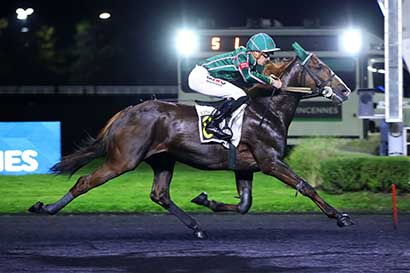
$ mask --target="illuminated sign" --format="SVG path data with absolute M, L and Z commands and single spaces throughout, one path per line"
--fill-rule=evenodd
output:
M 306 34 L 292 35 L 279 35 L 267 31 L 268 34 L 272 36 L 278 47 L 283 51 L 293 51 L 291 44 L 296 41 L 303 45 L 303 47 L 308 49 L 311 51 L 337 51 L 339 48 L 339 37 L 336 33 L 332 35 L 310 35 Z M 227 52 L 235 50 L 240 46 L 245 46 L 250 37 L 255 33 L 247 35 L 232 35 L 220 33 L 216 33 L 213 35 L 200 35 L 199 40 L 199 51 L 204 52 Z
M 329 102 L 323 101 L 301 101 L 298 106 L 296 110 L 295 116 L 295 120 L 317 121 L 318 120 L 327 121 L 325 120 L 334 121 L 342 121 L 342 109 L 341 105 L 336 105 Z
M 61 149 L 60 122 L 0 122 L 0 174 L 5 175 L 38 174 L 49 173 L 49 168 L 59 161 L 61 157 Z
M 211 50 L 215 51 L 219 51 L 223 49 L 237 49 L 240 45 L 241 47 L 241 40 L 247 40 L 247 38 L 235 37 L 223 37 L 224 38 L 222 41 L 222 37 L 219 36 L 213 36 L 210 38 L 210 42 L 211 46 L 210 45 Z
M 236 49 L 240 46 L 245 46 L 247 41 L 248 40 L 250 36 L 228 36 L 216 35 L 214 36 L 209 36 L 203 37 L 203 39 L 201 43 L 202 50 L 207 51 L 207 50 L 212 51 L 230 51 Z

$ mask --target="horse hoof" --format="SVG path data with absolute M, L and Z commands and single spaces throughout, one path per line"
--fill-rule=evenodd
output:
M 337 225 L 340 227 L 344 227 L 352 225 L 354 225 L 354 223 L 351 219 L 349 215 L 345 213 L 342 213 L 337 216 Z
M 201 240 L 209 238 L 208 237 L 208 236 L 206 232 L 205 231 L 197 230 L 199 231 L 194 231 L 194 234 L 193 234 L 196 239 L 201 239 Z
M 32 213 L 43 214 L 50 214 L 48 210 L 47 211 L 43 203 L 42 202 L 38 202 L 36 203 L 27 210 Z
M 198 195 L 198 196 L 191 200 L 191 202 L 196 204 L 198 205 L 207 206 L 209 203 L 208 196 L 206 192 L 202 192 L 202 193 Z

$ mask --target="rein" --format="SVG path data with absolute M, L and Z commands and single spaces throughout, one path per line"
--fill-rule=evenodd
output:
M 288 86 L 282 89 L 281 90 L 289 92 L 301 93 L 305 93 L 310 94 L 313 92 L 311 88 L 305 87 L 300 87 Z

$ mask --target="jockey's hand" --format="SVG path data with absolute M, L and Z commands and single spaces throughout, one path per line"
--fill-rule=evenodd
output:
M 282 83 L 280 79 L 281 78 L 279 78 L 273 74 L 272 74 L 269 76 L 270 80 L 270 85 L 271 85 L 277 89 L 280 89 L 282 87 Z

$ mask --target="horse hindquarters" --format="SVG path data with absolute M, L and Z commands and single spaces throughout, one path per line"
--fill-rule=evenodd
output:
M 98 169 L 90 175 L 81 177 L 78 180 L 76 184 L 70 191 L 75 197 L 88 191 L 89 190 L 102 184 L 109 180 L 135 168 L 140 164 L 145 157 L 151 143 L 151 136 L 154 124 L 152 121 L 143 125 L 144 118 L 134 120 L 135 114 L 129 115 L 123 117 L 113 124 L 106 140 L 106 160 L 102 167 Z
M 143 126 L 137 120 L 133 122 L 127 113 L 119 113 L 110 120 L 107 125 L 100 134 L 98 139 L 99 143 L 104 143 L 104 147 L 106 158 L 104 164 L 92 173 L 88 175 L 82 176 L 78 179 L 76 183 L 63 198 L 52 204 L 45 205 L 41 202 L 38 202 L 29 209 L 30 212 L 44 214 L 55 214 L 67 205 L 67 204 L 80 195 L 85 193 L 92 189 L 105 183 L 115 177 L 135 168 L 144 158 L 150 145 L 150 141 L 151 131 L 154 123 L 152 122 Z M 65 158 L 70 159 L 69 165 L 64 160 L 57 165 L 60 166 L 69 166 L 65 171 L 70 172 L 78 167 L 76 160 L 82 160 L 77 156 L 70 155 Z M 85 146 L 84 150 L 88 149 Z

